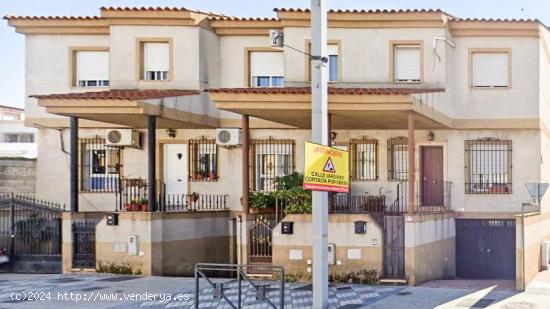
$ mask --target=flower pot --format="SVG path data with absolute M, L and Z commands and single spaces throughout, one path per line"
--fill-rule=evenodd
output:
M 125 204 L 124 207 L 126 211 L 134 211 L 134 205 L 132 204 Z
M 273 208 L 257 208 L 253 207 L 255 208 L 249 208 L 249 213 L 252 214 L 271 214 L 275 212 L 275 209 Z
M 217 174 L 213 173 L 210 173 L 209 175 L 209 179 L 210 181 L 214 181 L 217 180 Z

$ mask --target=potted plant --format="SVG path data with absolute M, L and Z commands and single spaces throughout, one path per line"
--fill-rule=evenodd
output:
M 195 192 L 194 192 L 190 195 L 190 199 L 192 203 L 196 203 L 199 199 L 199 194 Z
M 217 175 L 215 171 L 211 171 L 209 174 L 209 179 L 210 181 L 214 181 L 217 180 Z
M 147 198 L 141 197 L 143 198 L 137 198 L 133 199 L 130 203 L 126 204 L 125 207 L 126 211 L 147 211 L 148 202 Z
M 253 191 L 255 192 L 250 192 L 249 197 L 249 212 L 252 214 L 269 213 L 273 213 L 275 208 L 275 195 L 270 192 L 261 192 Z
M 200 172 L 196 172 L 194 176 L 194 180 L 199 181 L 203 180 L 204 177 L 203 176 Z

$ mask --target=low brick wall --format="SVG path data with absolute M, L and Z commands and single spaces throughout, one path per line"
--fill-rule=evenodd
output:
M 34 194 L 36 185 L 36 159 L 12 158 L 0 158 L 0 193 L 12 193 L 10 192 L 21 194 Z
M 526 214 L 525 221 L 525 283 L 526 285 L 534 278 L 537 273 L 541 271 L 541 245 L 543 241 L 550 241 L 550 213 L 534 213 L 530 214 Z M 516 215 L 516 289 L 521 290 L 523 282 L 523 265 L 522 261 L 524 256 L 523 251 L 522 230 L 523 228 L 521 215 Z

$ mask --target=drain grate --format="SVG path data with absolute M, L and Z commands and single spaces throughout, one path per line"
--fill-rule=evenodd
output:
M 308 284 L 298 287 L 291 289 L 294 291 L 312 291 L 312 284 Z
M 81 279 L 73 278 L 69 277 L 65 277 L 67 278 L 58 278 L 47 281 L 50 283 L 65 283 L 78 282 L 83 280 Z
M 353 288 L 349 286 L 345 286 L 343 287 L 337 287 L 336 289 L 340 291 L 343 290 L 350 290 Z
M 360 308 L 364 308 L 364 305 L 362 304 L 348 304 L 338 307 L 338 309 L 351 309 Z
M 410 295 L 413 293 L 409 291 L 405 291 L 397 293 L 397 295 L 401 296 L 405 296 Z
M 105 287 L 101 287 L 93 286 L 94 287 L 89 287 L 81 289 L 80 290 L 80 291 L 85 292 L 95 291 L 98 290 L 105 289 Z

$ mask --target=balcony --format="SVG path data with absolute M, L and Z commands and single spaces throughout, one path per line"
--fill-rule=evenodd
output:
M 149 207 L 148 202 L 148 185 L 146 180 L 142 179 L 129 179 L 125 178 L 119 180 L 119 188 L 116 193 L 116 211 L 150 211 L 153 209 L 158 212 L 189 212 L 212 211 L 222 211 L 227 210 L 227 195 L 223 194 L 203 194 L 195 192 L 188 194 L 169 194 L 165 193 L 165 184 L 157 182 L 158 193 L 156 199 L 157 207 Z

